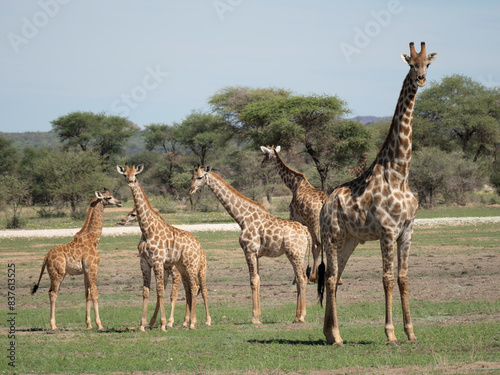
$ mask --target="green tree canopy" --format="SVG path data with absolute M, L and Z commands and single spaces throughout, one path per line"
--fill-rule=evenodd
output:
M 498 89 L 489 89 L 468 77 L 459 74 L 444 77 L 440 83 L 434 82 L 417 97 L 415 117 L 428 121 L 424 125 L 431 132 L 429 125 L 433 125 L 432 132 L 441 143 L 439 147 L 450 150 L 454 148 L 453 143 L 458 145 L 466 157 L 476 161 L 482 155 L 491 155 L 495 150 L 495 145 L 500 143 L 500 93 Z
M 151 151 L 157 147 L 160 147 L 164 153 L 171 151 L 176 151 L 176 148 L 178 141 L 175 137 L 175 133 L 178 126 L 177 123 L 171 126 L 166 124 L 160 124 L 154 123 L 146 126 L 142 136 L 144 137 L 147 150 Z
M 4 175 L 11 174 L 16 170 L 21 156 L 19 152 L 16 148 L 12 146 L 12 141 L 4 137 L 0 136 L 0 164 L 2 167 L 0 170 L 0 175 Z
M 103 113 L 95 114 L 91 112 L 73 112 L 60 117 L 52 121 L 52 129 L 58 136 L 66 148 L 71 147 L 79 147 L 84 151 L 91 149 L 106 157 L 123 154 L 123 148 L 128 140 L 137 130 L 137 126 L 132 123 L 125 118 L 118 116 L 108 116 Z
M 183 120 L 182 123 L 176 126 L 175 137 L 181 143 L 190 149 L 194 154 L 198 156 L 201 165 L 205 165 L 207 155 L 210 150 L 217 146 L 224 146 L 226 142 L 234 136 L 234 133 L 226 121 L 221 116 L 194 111 Z

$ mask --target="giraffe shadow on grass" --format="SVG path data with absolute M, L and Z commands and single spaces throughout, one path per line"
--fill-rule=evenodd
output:
M 298 340 L 282 339 L 278 339 L 258 340 L 254 339 L 246 341 L 249 343 L 256 344 L 269 344 L 292 345 L 298 345 L 321 346 L 331 346 L 327 341 L 323 339 L 313 340 Z M 361 341 L 354 342 L 348 341 L 344 341 L 345 346 L 346 345 L 354 346 L 359 345 L 372 345 L 376 342 L 372 341 L 359 340 Z

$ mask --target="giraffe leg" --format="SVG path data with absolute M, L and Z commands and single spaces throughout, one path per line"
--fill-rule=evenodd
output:
M 141 321 L 140 330 L 144 332 L 145 331 L 145 327 L 147 323 L 147 311 L 149 296 L 151 280 L 151 268 L 145 259 L 141 257 L 140 263 L 143 276 L 143 308 Z
M 409 254 L 411 243 L 411 234 L 399 239 L 398 240 L 398 283 L 401 299 L 403 314 L 403 319 L 404 329 L 409 342 L 417 342 L 417 339 L 413 331 L 413 326 L 411 321 L 409 301 L 408 288 L 409 279 L 408 276 L 408 266 Z
M 306 310 L 306 305 L 305 298 L 306 290 L 307 278 L 306 274 L 304 270 L 303 257 L 297 256 L 287 253 L 287 256 L 294 270 L 295 277 L 297 288 L 297 305 L 295 321 L 300 323 L 305 322 Z M 304 255 L 303 253 L 300 254 Z
M 154 270 L 156 279 L 157 295 L 157 305 L 159 305 L 160 313 L 161 330 L 166 332 L 166 319 L 164 305 L 164 265 L 159 262 L 154 262 Z
M 203 299 L 204 300 L 204 304 L 206 316 L 206 324 L 207 326 L 211 326 L 211 318 L 209 313 L 208 302 L 208 292 L 206 282 L 206 262 L 204 266 L 200 271 L 199 278 L 199 282 Z
M 181 280 L 181 276 L 179 272 L 175 269 L 171 267 L 170 271 L 172 275 L 173 279 L 172 288 L 170 296 L 171 306 L 171 313 L 167 323 L 167 327 L 172 328 L 174 323 L 174 314 L 176 302 L 178 298 L 178 291 Z
M 258 273 L 258 261 L 256 253 L 245 252 L 246 261 L 249 269 L 250 279 L 250 284 L 252 292 L 253 312 L 252 324 L 261 324 L 261 318 L 260 295 L 260 277 Z
M 327 260 L 327 264 L 325 278 L 325 291 L 326 295 L 324 323 L 323 332 L 326 338 L 327 344 L 334 344 L 339 346 L 343 346 L 343 341 L 341 337 L 338 322 L 336 296 L 339 276 L 338 257 L 337 259 L 339 245 L 336 243 L 332 243 L 330 239 L 326 238 L 321 241 L 325 241 L 324 248 Z
M 98 300 L 97 281 L 97 266 L 94 271 L 92 268 L 89 272 L 90 295 L 91 297 L 94 310 L 95 320 L 97 326 L 99 330 L 103 330 L 103 326 L 102 326 L 99 314 Z M 88 328 L 91 328 L 91 324 L 90 327 Z
M 58 293 L 61 283 L 65 275 L 55 274 L 49 273 L 51 281 L 51 285 L 48 292 L 49 296 L 50 304 L 50 325 L 52 330 L 57 330 L 56 322 L 55 317 L 55 306 Z
M 182 281 L 185 292 L 186 301 L 186 305 L 184 321 L 182 325 L 182 327 L 186 328 L 189 326 L 190 316 L 191 306 L 189 301 L 191 301 L 191 289 L 190 289 L 188 280 L 186 275 L 182 274 Z
M 381 245 L 383 262 L 383 282 L 385 297 L 385 307 L 386 311 L 385 318 L 385 332 L 388 340 L 387 345 L 398 345 L 394 330 L 392 311 L 392 307 L 393 291 L 395 283 L 393 266 L 394 250 L 394 241 L 390 236 L 381 239 L 380 241 Z
M 195 329 L 196 327 L 197 322 L 196 315 L 196 301 L 199 288 L 199 286 L 197 280 L 197 275 L 193 273 L 189 275 L 189 282 L 190 294 L 191 296 L 190 301 L 186 301 L 188 302 L 186 303 L 190 305 L 190 323 L 189 328 L 191 329 Z
M 86 321 L 87 329 L 92 329 L 92 327 L 90 315 L 91 299 L 90 294 L 90 285 L 88 275 L 85 271 L 84 273 L 84 284 L 85 288 L 86 306 Z
M 313 264 L 310 277 L 309 278 L 308 283 L 310 284 L 314 284 L 317 280 L 318 275 L 317 273 L 320 262 L 320 244 L 316 234 L 311 233 L 312 241 L 312 247 L 311 251 L 313 256 Z M 315 233 L 319 232 L 317 231 L 317 229 Z
M 164 268 L 164 290 L 166 291 L 167 289 L 168 281 L 171 271 L 169 267 L 165 263 Z M 160 308 L 159 304 L 157 303 L 155 307 L 155 310 L 148 326 L 149 329 L 152 329 L 156 321 L 157 315 Z M 172 316 L 173 314 L 173 309 L 172 311 Z

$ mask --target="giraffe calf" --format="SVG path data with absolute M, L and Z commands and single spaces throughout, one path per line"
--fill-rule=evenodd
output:
M 95 316 L 95 321 L 99 331 L 103 329 L 99 315 L 98 308 L 97 273 L 100 260 L 97 248 L 102 234 L 103 216 L 104 207 L 109 205 L 121 207 L 122 203 L 114 197 L 106 188 L 102 193 L 98 191 L 95 192 L 96 197 L 91 202 L 88 210 L 86 220 L 82 228 L 69 243 L 57 246 L 48 251 L 45 257 L 38 282 L 32 289 L 32 294 L 36 293 L 46 267 L 51 283 L 49 291 L 50 307 L 50 324 L 52 331 L 57 329 L 55 318 L 55 305 L 60 286 L 66 274 L 75 275 L 84 274 L 84 278 L 86 302 L 86 322 L 88 330 L 92 328 L 90 316 L 90 301 L 92 300 Z

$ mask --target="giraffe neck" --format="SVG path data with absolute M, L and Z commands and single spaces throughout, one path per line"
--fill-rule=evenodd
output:
M 102 201 L 97 198 L 94 198 L 90 205 L 87 213 L 87 217 L 85 222 L 81 229 L 75 236 L 87 233 L 93 234 L 96 238 L 98 243 L 100 239 L 102 233 L 103 219 L 103 215 L 104 207 Z
M 286 165 L 283 161 L 278 153 L 273 149 L 274 155 L 274 162 L 280 176 L 287 187 L 293 192 L 295 192 L 299 186 L 301 182 L 305 180 L 305 176 L 304 175 L 293 170 Z
M 219 200 L 227 211 L 240 227 L 244 227 L 249 217 L 252 217 L 252 221 L 256 218 L 252 215 L 257 213 L 257 215 L 264 214 L 268 214 L 267 210 L 260 204 L 247 198 L 240 193 L 226 182 L 224 179 L 214 172 L 207 173 L 207 184 L 215 195 Z
M 147 238 L 153 236 L 154 234 L 152 223 L 157 221 L 157 213 L 152 208 L 141 186 L 138 181 L 131 187 L 134 200 L 135 207 L 137 211 L 137 216 L 141 231 Z
M 392 169 L 400 173 L 402 179 L 406 180 L 408 175 L 411 158 L 412 148 L 412 124 L 414 107 L 418 86 L 408 73 L 404 81 L 392 121 L 388 136 L 385 141 L 374 162 L 374 165 L 380 164 L 386 169 Z

